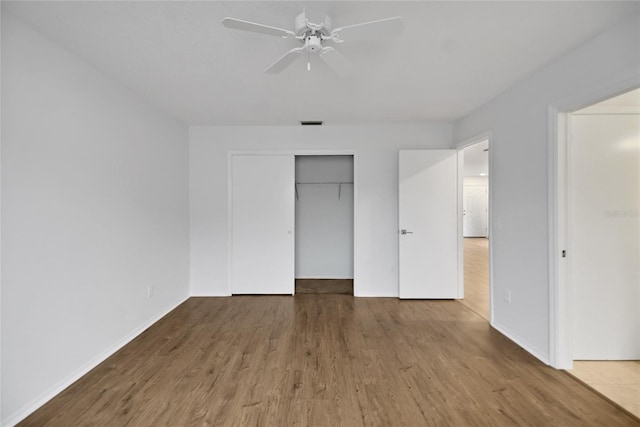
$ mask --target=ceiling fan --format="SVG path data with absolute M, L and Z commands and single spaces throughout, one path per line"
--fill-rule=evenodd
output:
M 333 28 L 331 18 L 326 16 L 324 22 L 317 24 L 309 22 L 304 11 L 294 19 L 294 31 L 228 17 L 223 19 L 222 23 L 225 27 L 230 28 L 286 38 L 295 38 L 301 42 L 302 46 L 291 49 L 266 69 L 264 73 L 276 74 L 281 72 L 303 54 L 307 53 L 307 70 L 310 71 L 311 65 L 310 58 L 311 54 L 316 54 L 326 63 L 340 75 L 344 76 L 350 74 L 351 66 L 348 60 L 337 50 L 332 46 L 324 46 L 332 43 L 337 44 L 359 39 L 385 38 L 398 35 L 402 32 L 403 26 L 402 18 L 398 16 L 336 28 Z

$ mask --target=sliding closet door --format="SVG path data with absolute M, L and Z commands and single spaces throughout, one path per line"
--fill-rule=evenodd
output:
M 294 244 L 295 202 L 295 159 L 293 155 L 233 155 L 231 159 L 231 228 L 231 294 L 294 294 L 294 263 L 295 259 Z

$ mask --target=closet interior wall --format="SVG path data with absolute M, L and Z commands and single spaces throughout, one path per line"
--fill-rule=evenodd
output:
M 295 279 L 353 279 L 354 194 L 353 177 L 353 156 L 339 156 L 295 156 L 296 193 L 295 214 L 296 219 L 295 238 Z

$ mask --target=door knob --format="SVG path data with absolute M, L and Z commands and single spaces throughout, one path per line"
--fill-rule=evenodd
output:
M 401 235 L 413 234 L 414 233 L 405 229 L 401 229 L 400 232 Z

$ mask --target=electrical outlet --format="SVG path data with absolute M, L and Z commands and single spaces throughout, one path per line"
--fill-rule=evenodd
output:
M 154 294 L 154 289 L 153 285 L 149 285 L 147 290 L 148 292 L 148 298 L 152 298 Z
M 510 304 L 511 302 L 511 294 L 510 290 L 505 290 L 504 293 L 504 301 Z

